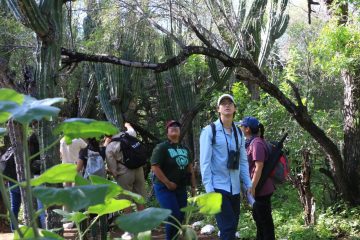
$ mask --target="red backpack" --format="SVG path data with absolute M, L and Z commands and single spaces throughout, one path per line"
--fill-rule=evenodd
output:
M 283 143 L 288 135 L 286 132 L 279 142 L 267 142 L 268 157 L 264 164 L 264 165 L 260 179 L 256 188 L 256 191 L 262 190 L 261 189 L 265 183 L 265 182 L 268 177 L 272 177 L 275 184 L 280 184 L 284 183 L 287 179 L 290 171 L 289 162 L 284 152 L 283 147 Z

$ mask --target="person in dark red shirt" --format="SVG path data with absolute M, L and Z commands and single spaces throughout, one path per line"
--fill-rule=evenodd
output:
M 252 180 L 253 190 L 255 194 L 255 202 L 253 206 L 253 218 L 257 227 L 257 240 L 271 240 L 275 239 L 275 234 L 272 216 L 271 201 L 271 197 L 275 189 L 274 184 L 271 178 L 268 178 L 263 186 L 259 191 L 255 192 L 256 187 L 260 179 L 264 164 L 268 157 L 268 152 L 266 143 L 263 138 L 264 134 L 264 127 L 255 117 L 245 117 L 241 122 L 241 128 L 244 133 L 246 140 L 245 147 L 246 147 L 249 164 L 249 168 L 250 176 Z

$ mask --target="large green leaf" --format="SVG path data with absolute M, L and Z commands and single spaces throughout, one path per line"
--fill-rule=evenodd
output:
M 46 183 L 51 183 L 53 184 L 67 182 L 74 182 L 75 180 L 76 174 L 77 176 L 76 166 L 75 164 L 65 163 L 63 164 L 59 164 L 47 170 L 37 178 L 31 179 L 31 185 L 33 186 L 37 186 Z
M 118 184 L 106 179 L 99 176 L 93 175 L 89 176 L 91 183 L 96 185 L 101 184 L 107 184 L 109 185 L 108 192 L 106 196 L 106 199 L 110 199 L 117 196 L 121 193 L 123 192 L 123 190 Z
M 213 193 L 208 193 L 204 194 L 191 198 L 187 199 L 189 203 L 196 203 L 197 205 L 200 209 L 200 213 L 206 214 L 209 215 L 213 215 L 218 213 L 221 211 L 222 197 L 220 193 L 219 193 L 211 192 Z
M 100 204 L 93 206 L 91 206 L 89 207 L 87 212 L 90 213 L 96 214 L 101 216 L 107 214 L 116 212 L 122 210 L 131 206 L 132 202 L 128 200 L 123 199 L 119 200 L 113 198 L 105 201 L 104 204 Z
M 34 195 L 47 207 L 55 205 L 64 205 L 68 207 L 70 211 L 77 211 L 83 209 L 85 209 L 90 206 L 104 203 L 104 201 L 108 187 L 107 185 L 89 185 L 87 186 L 78 186 L 70 188 L 63 189 L 63 188 L 35 187 L 33 190 Z
M 8 120 L 11 115 L 12 110 L 13 111 L 17 108 L 23 103 L 24 99 L 24 95 L 19 93 L 18 93 L 12 89 L 2 88 L 0 88 L 0 123 L 2 123 Z
M 8 101 L 18 103 L 16 104 L 21 105 L 23 103 L 24 99 L 24 95 L 15 91 L 16 90 L 5 88 L 0 88 L 0 101 Z
M 132 192 L 131 191 L 123 190 L 122 194 L 129 196 L 138 204 L 145 204 L 146 202 L 144 198 L 140 195 Z
M 104 121 L 97 121 L 92 119 L 80 118 L 72 118 L 66 120 L 57 127 L 54 131 L 55 134 L 59 134 L 62 132 L 65 136 L 65 140 L 69 145 L 72 139 L 79 138 L 89 138 L 94 137 L 98 138 L 104 135 L 112 135 L 117 134 L 119 130 L 115 126 L 108 122 Z
M 67 221 L 75 222 L 78 226 L 78 224 L 87 218 L 87 217 L 88 216 L 81 212 L 72 212 L 70 213 L 66 211 L 64 211 L 60 209 L 54 209 L 53 211 L 58 214 L 62 216 L 63 216 L 62 222 L 69 222 Z
M 13 118 L 17 121 L 23 124 L 27 124 L 34 120 L 40 120 L 44 118 L 49 119 L 52 117 L 57 116 L 60 110 L 59 108 L 51 106 L 53 104 L 61 102 L 65 102 L 67 100 L 64 98 L 50 98 L 39 100 L 29 96 L 25 96 L 25 99 L 23 104 L 19 107 L 12 111 L 12 118 Z
M 116 219 L 116 223 L 118 227 L 126 231 L 133 233 L 138 233 L 148 231 L 155 228 L 161 224 L 165 220 L 170 216 L 171 210 L 167 209 L 155 208 L 148 208 L 144 210 L 120 216 Z
M 0 136 L 1 136 L 5 135 L 7 131 L 6 130 L 5 128 L 0 128 Z
M 86 179 L 82 176 L 78 174 L 77 174 L 75 178 L 75 185 L 78 186 L 86 185 L 90 185 L 91 183 L 90 181 Z
M 32 228 L 27 226 L 23 226 L 18 229 L 23 233 L 23 238 L 21 238 L 17 231 L 14 234 L 14 240 L 30 239 L 34 239 L 36 237 Z M 40 238 L 36 238 L 38 239 L 43 240 L 61 240 L 65 239 L 55 233 L 48 230 L 38 229 L 40 230 L 39 232 Z
M 8 101 L 0 101 L 0 123 L 4 123 L 5 122 L 11 117 L 11 113 L 16 110 L 20 106 L 17 103 Z

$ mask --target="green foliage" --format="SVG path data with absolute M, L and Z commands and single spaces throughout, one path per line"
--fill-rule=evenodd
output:
M 349 23 L 345 25 L 339 25 L 336 18 L 331 20 L 322 30 L 318 39 L 312 45 L 310 49 L 312 53 L 316 56 L 315 63 L 322 68 L 321 69 L 329 74 L 340 74 L 341 70 L 354 71 L 358 69 L 360 55 L 360 34 L 359 23 L 355 18 L 353 23 Z
M 188 199 L 189 204 L 196 204 L 199 208 L 199 212 L 203 214 L 209 215 L 213 215 L 219 213 L 221 210 L 222 198 L 221 194 L 213 192 L 214 193 L 209 193 L 196 196 Z
M 16 232 L 15 231 L 13 240 L 31 239 L 35 239 L 35 237 L 36 237 L 32 228 L 26 226 L 22 226 L 19 230 L 23 233 L 23 237 L 22 237 Z M 40 237 L 36 239 L 44 240 L 48 239 L 55 240 L 62 240 L 64 239 L 55 233 L 48 230 L 40 230 Z
M 53 211 L 58 214 L 62 216 L 63 216 L 63 220 L 61 221 L 65 222 L 69 221 L 73 222 L 77 225 L 79 225 L 83 220 L 87 219 L 87 215 L 81 212 L 73 212 L 69 213 L 69 212 L 58 209 L 54 209 Z
M 64 189 L 60 188 L 46 187 L 35 187 L 33 190 L 34 196 L 40 200 L 46 207 L 57 205 L 64 205 L 68 207 L 71 211 L 75 211 L 87 208 L 90 206 L 104 203 L 105 197 L 108 189 L 108 185 L 87 185 L 85 186 L 78 186 Z
M 76 167 L 76 165 L 68 163 L 63 163 L 65 164 L 57 165 L 47 170 L 38 177 L 36 178 L 31 179 L 31 185 L 34 186 L 38 186 L 45 183 L 49 183 L 53 184 L 67 182 L 74 182 L 75 178 L 77 174 Z
M 88 208 L 87 212 L 91 214 L 96 214 L 100 216 L 102 216 L 106 214 L 117 212 L 122 210 L 131 206 L 132 202 L 128 200 L 124 199 L 116 200 L 118 199 L 111 198 L 113 199 L 108 199 L 104 201 L 104 203 L 91 206 Z
M 122 229 L 129 232 L 134 233 L 138 233 L 148 231 L 155 228 L 161 224 L 165 220 L 170 216 L 171 210 L 167 209 L 155 208 L 147 208 L 145 210 L 124 215 L 120 216 L 116 219 L 116 224 Z
M 0 93 L 5 95 L 0 99 L 0 121 L 3 122 L 7 120 L 11 116 L 15 120 L 20 123 L 24 125 L 28 124 L 34 120 L 40 120 L 44 118 L 50 118 L 57 115 L 59 113 L 60 109 L 56 107 L 50 106 L 56 103 L 63 102 L 66 100 L 62 98 L 49 98 L 41 100 L 38 100 L 34 98 L 20 94 L 11 89 L 7 89 L 3 88 Z
M 242 83 L 238 82 L 233 84 L 232 89 L 233 96 L 236 101 L 236 114 L 237 118 L 241 118 L 243 116 L 244 112 L 247 107 L 247 105 L 250 101 L 250 97 L 249 92 L 245 85 Z
M 360 230 L 359 226 L 360 212 L 360 208 L 350 208 L 343 204 L 336 204 L 326 208 L 322 208 L 320 200 L 316 207 L 317 225 L 308 227 L 304 225 L 303 214 L 303 210 L 300 203 L 297 192 L 289 183 L 277 189 L 272 197 L 272 212 L 275 228 L 276 239 L 302 240 L 303 239 L 359 239 Z M 256 227 L 253 220 L 250 208 L 244 206 L 240 215 L 239 230 L 243 239 L 254 239 L 256 235 Z
M 96 121 L 92 119 L 76 118 L 66 120 L 57 127 L 54 131 L 55 134 L 64 133 L 66 143 L 70 144 L 72 139 L 79 138 L 89 138 L 94 137 L 99 138 L 104 135 L 115 135 L 118 131 L 118 129 L 110 123 L 105 121 Z
M 106 198 L 107 200 L 117 196 L 124 191 L 122 187 L 121 187 L 117 184 L 111 181 L 96 175 L 92 175 L 88 178 L 90 178 L 91 183 L 95 185 L 102 184 L 107 184 L 108 186 L 108 191 L 106 195 Z

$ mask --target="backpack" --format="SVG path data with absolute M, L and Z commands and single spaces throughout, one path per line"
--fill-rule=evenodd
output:
M 104 161 L 103 157 L 101 156 L 99 152 L 95 152 L 88 149 L 87 148 L 88 153 L 87 154 L 87 160 L 86 167 L 84 173 L 84 178 L 88 178 L 91 175 L 95 175 L 103 177 L 107 177 L 106 176 Z
M 263 186 L 267 178 L 271 177 L 275 184 L 280 184 L 284 183 L 287 179 L 290 171 L 289 162 L 284 152 L 283 147 L 283 143 L 288 135 L 286 132 L 279 142 L 266 142 L 267 147 L 268 157 L 264 164 L 264 165 L 260 179 L 256 188 L 257 193 Z
M 14 151 L 13 147 L 9 147 L 3 155 L 1 156 L 0 161 L 0 172 L 2 172 L 2 174 L 13 179 L 17 179 L 16 168 L 14 155 Z
M 110 141 L 112 142 L 116 141 L 120 142 L 121 146 L 121 150 L 123 153 L 123 160 L 122 164 L 126 166 L 127 168 L 131 169 L 135 169 L 140 167 L 146 164 L 147 162 L 147 152 L 145 147 L 137 138 L 132 136 L 127 133 L 123 133 L 120 137 L 114 138 Z

